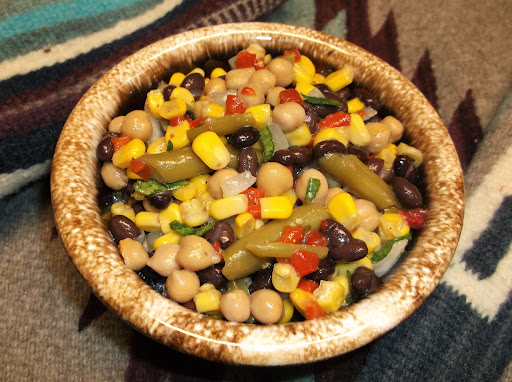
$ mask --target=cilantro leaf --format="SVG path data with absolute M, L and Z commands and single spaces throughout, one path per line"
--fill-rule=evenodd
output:
M 372 260 L 371 258 L 372 263 L 376 263 L 382 260 L 387 256 L 394 244 L 395 243 L 402 240 L 411 240 L 412 238 L 412 234 L 407 234 L 396 238 L 391 241 L 388 242 L 381 247 L 377 252 L 373 252 L 373 253 Z
M 308 96 L 301 93 L 301 95 L 304 99 L 306 101 L 312 104 L 322 105 L 339 106 L 343 106 L 343 104 L 333 99 L 328 98 L 316 97 Z
M 274 153 L 275 149 L 275 147 L 272 135 L 268 125 L 267 125 L 261 129 L 260 134 L 260 139 L 263 146 L 263 159 L 261 164 L 263 164 L 269 161 L 272 157 Z
M 145 181 L 137 181 L 134 185 L 134 190 L 146 196 L 149 196 L 159 192 L 168 191 L 172 191 L 185 186 L 189 184 L 189 182 L 185 180 L 169 183 L 161 183 L 153 179 Z

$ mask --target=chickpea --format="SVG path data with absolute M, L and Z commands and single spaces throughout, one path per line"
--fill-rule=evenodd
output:
M 218 170 L 208 179 L 207 184 L 207 188 L 211 196 L 215 199 L 219 199 L 223 197 L 223 191 L 220 185 L 223 180 L 238 175 L 238 173 L 235 169 L 229 168 Z
M 162 211 L 163 210 L 158 209 L 152 205 L 150 201 L 146 198 L 142 200 L 142 204 L 145 211 L 149 212 L 153 212 L 158 213 Z
M 255 72 L 251 75 L 248 82 L 248 86 L 258 85 L 263 91 L 265 95 L 269 92 L 269 90 L 276 86 L 276 78 L 273 73 L 266 69 L 262 69 Z
M 293 188 L 293 176 L 289 169 L 277 162 L 267 162 L 259 169 L 256 182 L 258 187 L 264 191 L 265 195 L 270 197 L 282 195 L 285 192 Z
M 237 322 L 244 322 L 248 320 L 250 316 L 251 312 L 251 300 L 249 296 L 243 291 L 239 289 L 235 289 L 228 292 L 222 295 L 220 302 L 220 310 L 226 320 Z
M 215 253 L 211 244 L 205 239 L 199 236 L 193 235 L 189 235 L 182 238 L 180 244 L 180 248 L 177 254 L 176 259 L 177 264 L 183 268 L 192 271 L 197 271 L 205 269 L 221 261 L 221 257 Z
M 167 278 L 171 273 L 174 270 L 180 269 L 179 265 L 176 262 L 176 256 L 179 250 L 180 246 L 177 244 L 172 243 L 168 243 L 163 245 L 156 249 L 156 250 L 152 257 L 147 260 L 147 265 L 159 274 Z
M 340 193 L 346 192 L 346 191 L 339 187 L 332 187 L 328 189 L 325 203 L 326 206 L 329 202 L 331 198 Z
M 108 127 L 108 131 L 110 132 L 117 133 L 121 133 L 121 129 L 122 123 L 125 117 L 126 116 L 118 116 L 111 120 Z
M 308 183 L 310 178 L 316 178 L 320 180 L 320 186 L 312 202 L 317 203 L 324 204 L 327 198 L 328 190 L 328 185 L 327 180 L 323 174 L 319 171 L 315 169 L 308 169 L 302 173 L 296 181 L 295 190 L 297 196 L 304 204 L 307 190 Z
M 226 85 L 227 89 L 238 89 L 246 85 L 248 81 L 252 74 L 251 71 L 244 69 L 232 69 L 227 73 L 225 77 Z
M 267 65 L 266 69 L 270 71 L 275 75 L 277 82 L 276 81 L 277 86 L 286 87 L 292 83 L 295 78 L 295 73 L 292 64 L 287 60 L 281 57 L 279 57 L 274 59 Z
M 383 149 L 389 144 L 390 138 L 390 128 L 386 125 L 380 122 L 374 122 L 366 125 L 366 126 L 371 138 L 371 140 L 367 148 L 370 154 L 377 153 Z
M 226 81 L 222 78 L 214 78 L 209 81 L 205 86 L 203 93 L 207 96 L 212 95 L 210 94 L 224 92 L 227 90 L 226 84 Z
M 264 57 L 266 54 L 265 48 L 263 48 L 260 44 L 252 43 L 254 44 L 250 44 L 245 50 L 250 53 L 255 54 L 257 58 Z
M 260 85 L 256 85 L 252 84 L 247 84 L 247 86 L 242 87 L 237 91 L 237 95 L 244 103 L 248 107 L 259 105 L 264 103 L 265 99 L 265 94 Z M 251 92 L 247 92 L 247 88 L 253 89 Z
M 273 324 L 278 322 L 282 319 L 284 312 L 284 306 L 283 301 L 277 292 L 269 289 L 260 289 L 250 295 L 251 307 L 251 313 L 255 319 L 264 324 Z
M 214 102 L 212 99 L 207 97 L 199 100 L 195 102 L 193 108 L 194 116 L 196 119 L 201 118 L 206 118 L 209 105 Z
M 124 260 L 127 267 L 132 270 L 137 271 L 145 267 L 150 256 L 139 241 L 129 238 L 125 238 L 119 242 L 119 249 L 120 253 Z
M 122 169 L 116 166 L 111 162 L 104 162 L 101 169 L 101 175 L 104 182 L 108 187 L 114 190 L 120 190 L 126 186 L 128 182 L 128 178 L 125 169 Z
M 130 138 L 135 139 L 137 138 L 145 142 L 151 137 L 153 132 L 153 128 L 148 116 L 146 112 L 142 110 L 135 110 L 128 113 L 122 122 L 121 128 L 121 132 L 129 136 Z
M 167 279 L 165 285 L 166 291 L 169 296 L 174 300 L 180 303 L 184 303 L 192 300 L 194 296 L 198 293 L 200 285 L 199 278 L 196 273 L 188 270 L 173 270 Z
M 355 199 L 355 203 L 358 214 L 360 218 L 360 222 L 359 226 L 365 229 L 370 232 L 376 230 L 380 222 L 381 215 L 374 204 L 370 201 L 363 199 Z
M 286 102 L 278 105 L 273 109 L 272 114 L 272 119 L 281 129 L 284 133 L 288 133 L 293 131 L 303 124 L 305 120 L 305 109 L 299 104 L 295 102 Z
M 388 126 L 390 130 L 390 139 L 389 143 L 393 143 L 397 141 L 402 137 L 404 130 L 403 124 L 397 119 L 392 116 L 387 116 L 380 122 Z
M 282 91 L 287 90 L 283 87 L 277 86 L 269 90 L 266 97 L 266 103 L 268 103 L 275 107 L 276 106 L 280 104 L 280 100 L 279 95 Z

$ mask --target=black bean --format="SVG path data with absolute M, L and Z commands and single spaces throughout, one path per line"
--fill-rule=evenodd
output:
M 324 96 L 329 99 L 331 99 L 340 103 L 341 104 L 340 106 L 336 106 L 336 111 L 342 111 L 346 113 L 348 112 L 348 108 L 346 100 L 341 97 L 337 94 L 331 91 L 323 91 Z
M 416 168 L 414 164 L 414 160 L 410 157 L 406 155 L 398 155 L 395 159 L 393 163 L 393 171 L 396 176 L 406 178 L 410 183 L 415 183 L 418 179 L 418 173 Z
M 379 175 L 379 174 L 384 167 L 384 160 L 379 158 L 370 158 L 365 162 L 366 166 L 376 174 Z
M 352 238 L 347 242 L 340 246 L 336 246 L 329 249 L 328 256 L 337 261 L 347 262 L 351 262 L 359 260 L 363 258 L 368 254 L 368 250 L 367 246 L 365 242 L 358 239 Z
M 100 141 L 97 146 L 96 151 L 96 155 L 98 159 L 102 162 L 109 161 L 111 160 L 114 153 L 114 147 L 112 143 L 111 139 L 113 135 L 109 134 L 111 135 L 105 135 Z
M 387 183 L 390 184 L 392 181 L 394 177 L 394 174 L 392 170 L 384 167 L 385 168 L 382 168 L 378 175 L 382 179 Z
M 351 277 L 350 284 L 351 282 L 351 290 L 353 295 L 357 300 L 362 298 L 366 296 L 370 293 L 374 291 L 382 282 L 375 274 L 373 270 L 362 266 L 359 266 L 354 272 Z
M 343 245 L 349 242 L 352 238 L 351 233 L 341 224 L 332 219 L 326 219 L 327 224 L 321 226 L 321 232 L 325 234 L 329 239 L 330 246 L 338 247 Z
M 366 162 L 368 158 L 367 153 L 362 149 L 357 146 L 352 145 L 347 148 L 348 154 L 351 154 L 356 156 L 361 162 L 366 163 Z
M 127 184 L 123 190 L 123 196 L 124 200 L 128 201 L 131 197 L 132 193 L 135 191 L 134 184 L 137 182 L 134 180 L 130 179 Z
M 338 152 L 339 153 L 347 153 L 347 149 L 344 144 L 337 140 L 327 140 L 318 143 L 313 147 L 314 154 L 317 159 L 328 153 Z
M 373 109 L 378 111 L 381 107 L 381 104 L 379 100 L 374 95 L 374 94 L 367 89 L 363 88 L 356 88 L 352 90 L 352 96 L 357 98 L 367 106 L 372 108 Z
M 172 200 L 172 193 L 169 191 L 163 191 L 147 196 L 147 200 L 149 201 L 151 205 L 158 209 L 163 209 L 167 207 Z
M 382 118 L 378 113 L 370 118 L 365 120 L 365 124 L 376 122 L 380 122 L 382 119 Z
M 328 105 L 314 104 L 314 109 L 318 116 L 322 119 L 324 119 L 328 115 L 334 113 L 338 111 L 336 106 L 330 105 Z
M 145 211 L 144 207 L 142 202 L 137 202 L 132 205 L 132 209 L 134 210 L 135 215 L 140 212 Z
M 318 124 L 321 120 L 321 119 L 316 112 L 314 106 L 308 102 L 304 102 L 304 106 L 306 113 L 304 122 L 308 127 L 311 133 L 311 134 L 315 134 L 317 132 L 318 128 Z
M 251 126 L 245 126 L 240 128 L 235 132 L 229 136 L 229 143 L 236 148 L 240 149 L 251 146 L 257 142 L 259 138 L 260 134 L 259 135 L 259 130 Z
M 199 73 L 195 72 L 188 75 L 183 79 L 181 86 L 187 89 L 191 92 L 194 97 L 196 101 L 200 98 L 205 86 L 205 81 L 203 76 Z
M 173 90 L 177 87 L 173 85 L 168 85 L 164 87 L 162 91 L 163 95 L 164 101 L 169 101 Z
M 227 222 L 223 221 L 218 221 L 215 225 L 213 229 L 212 229 L 205 235 L 205 239 L 209 242 L 213 244 L 214 242 L 218 242 L 223 250 L 235 242 L 235 237 L 233 229 Z
M 311 273 L 305 277 L 314 281 L 318 282 L 321 280 L 326 280 L 334 273 L 335 269 L 335 263 L 330 257 L 326 257 L 320 261 L 318 268 L 315 272 Z
M 279 163 L 285 166 L 289 166 L 293 164 L 293 157 L 294 157 L 292 153 L 289 149 L 282 149 L 275 151 L 271 159 L 271 161 Z
M 423 199 L 421 194 L 417 187 L 413 184 L 404 178 L 400 177 L 394 177 L 392 183 L 393 191 L 398 200 L 408 209 L 418 208 L 423 205 Z
M 316 64 L 316 72 L 326 77 L 334 71 L 335 70 L 331 67 L 323 63 L 320 63 Z
M 350 99 L 352 98 L 352 92 L 351 88 L 347 86 L 348 87 L 343 88 L 336 92 L 336 93 L 340 98 L 345 100 L 345 102 Z
M 304 146 L 290 146 L 289 150 L 292 156 L 292 164 L 294 165 L 303 166 L 311 162 L 313 156 L 313 152 L 311 148 Z
M 223 264 L 216 264 L 203 270 L 197 271 L 198 276 L 200 281 L 200 284 L 209 283 L 214 285 L 216 289 L 221 289 L 227 284 L 227 280 L 222 273 Z
M 163 293 L 165 281 L 166 281 L 166 277 L 162 276 L 148 266 L 145 267 L 138 271 L 137 273 L 148 285 L 159 293 Z
M 116 215 L 112 217 L 109 223 L 109 230 L 117 243 L 126 238 L 130 238 L 134 239 L 139 236 L 139 230 L 133 221 L 125 216 L 121 215 Z
M 273 267 L 272 266 L 258 271 L 252 276 L 252 283 L 248 288 L 250 294 L 258 290 L 263 289 L 273 289 L 272 278 Z
M 258 159 L 255 150 L 250 147 L 247 147 L 240 150 L 239 155 L 239 172 L 241 173 L 245 171 L 249 171 L 255 178 L 257 176 L 259 165 Z

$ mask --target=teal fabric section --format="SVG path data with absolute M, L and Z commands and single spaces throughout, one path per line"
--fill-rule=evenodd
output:
M 2 21 L 0 25 L 0 40 L 8 38 L 45 27 L 52 26 L 58 24 L 97 16 L 107 12 L 111 12 L 141 2 L 145 0 L 106 0 L 99 2 L 91 2 L 79 0 L 71 0 L 70 2 L 50 4 L 30 11 L 25 13 L 12 16 Z
M 20 14 L 31 11 L 33 9 L 47 5 L 62 2 L 66 2 L 66 0 L 13 0 L 9 1 L 0 1 L 0 23 L 3 19 L 13 15 Z
M 314 13 L 315 5 L 314 0 L 289 0 L 271 15 L 267 20 L 269 22 L 285 23 L 311 28 L 314 24 L 315 11 Z

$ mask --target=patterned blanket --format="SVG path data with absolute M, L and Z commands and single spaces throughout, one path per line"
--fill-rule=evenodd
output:
M 499 381 L 512 380 L 512 172 L 512 73 L 511 66 L 512 38 L 512 2 L 504 0 L 489 2 L 474 0 L 433 1 L 303 0 L 90 0 L 7 0 L 0 3 L 0 205 L 4 217 L 0 221 L 1 274 L 0 379 L 8 381 L 49 380 L 204 381 L 274 380 L 279 381 Z M 349 354 L 309 365 L 274 368 L 229 366 L 197 359 L 165 347 L 141 335 L 109 312 L 89 290 L 69 261 L 55 230 L 49 195 L 49 174 L 54 146 L 69 112 L 87 89 L 110 67 L 145 45 L 175 33 L 205 25 L 254 20 L 286 23 L 310 27 L 347 39 L 383 58 L 410 78 L 438 111 L 453 139 L 465 172 L 467 207 L 461 240 L 454 258 L 439 287 L 409 319 L 379 339 Z

